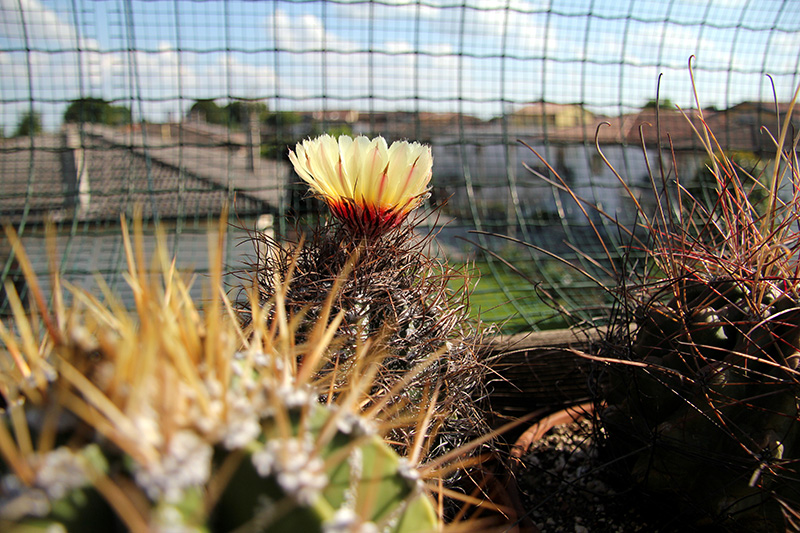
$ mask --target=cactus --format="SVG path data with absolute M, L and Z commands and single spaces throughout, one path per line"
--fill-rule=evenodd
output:
M 323 312 L 299 340 L 295 321 L 281 304 L 282 290 L 270 301 L 250 307 L 256 321 L 243 328 L 226 296 L 212 299 L 201 315 L 188 295 L 187 286 L 160 246 L 154 275 L 146 274 L 139 227 L 133 241 L 123 232 L 137 312 L 132 314 L 113 301 L 103 304 L 86 292 L 72 288 L 70 307 L 58 291 L 49 310 L 14 230 L 7 230 L 37 304 L 27 314 L 12 287 L 8 291 L 14 313 L 14 326 L 1 328 L 0 391 L 7 407 L 0 421 L 1 476 L 0 489 L 0 529 L 17 533 L 32 531 L 231 531 L 389 531 L 396 532 L 439 531 L 443 526 L 431 493 L 442 465 L 421 465 L 418 452 L 402 458 L 382 438 L 389 429 L 407 424 L 416 428 L 418 449 L 424 449 L 436 418 L 422 419 L 398 406 L 387 408 L 398 387 L 381 394 L 370 385 L 386 354 L 370 348 L 369 338 L 360 345 L 357 364 L 322 375 L 317 370 L 327 365 L 342 315 Z M 211 252 L 212 290 L 221 294 L 221 244 Z M 267 329 L 265 315 L 277 317 Z
M 256 251 L 252 264 L 240 273 L 244 281 L 238 308 L 247 323 L 251 320 L 249 290 L 255 286 L 259 293 L 259 305 L 273 298 L 278 289 L 291 281 L 284 295 L 285 305 L 294 314 L 303 314 L 311 323 L 330 310 L 343 313 L 336 334 L 344 339 L 330 365 L 321 369 L 322 374 L 354 363 L 357 348 L 367 337 L 388 354 L 373 383 L 375 390 L 388 391 L 413 369 L 425 366 L 403 389 L 397 400 L 416 406 L 428 383 L 439 383 L 436 409 L 444 423 L 437 442 L 431 448 L 431 455 L 441 454 L 488 430 L 477 397 L 482 397 L 486 364 L 481 361 L 482 327 L 469 317 L 469 299 L 472 287 L 469 271 L 456 269 L 430 251 L 436 246 L 432 232 L 418 233 L 419 219 L 410 215 L 427 195 L 427 184 L 433 170 L 430 148 L 416 143 L 396 142 L 389 147 L 381 137 L 369 140 L 362 136 L 333 138 L 326 135 L 299 144 L 289 155 L 299 176 L 310 184 L 311 190 L 329 206 L 334 218 L 312 229 L 299 230 L 300 237 L 277 240 L 256 232 L 252 237 Z M 414 435 L 401 429 L 391 435 L 401 448 L 410 444 Z M 381 160 L 374 164 L 373 154 Z M 385 188 L 382 179 L 390 182 Z
M 644 251 L 646 270 L 617 288 L 619 308 L 599 355 L 617 363 L 609 366 L 600 419 L 606 434 L 605 450 L 626 476 L 653 493 L 669 496 L 681 511 L 674 513 L 703 524 L 713 523 L 735 531 L 781 531 L 798 528 L 797 511 L 800 507 L 800 479 L 796 465 L 800 455 L 800 381 L 797 373 L 800 350 L 800 294 L 798 288 L 800 234 L 796 233 L 798 171 L 796 152 L 788 150 L 786 126 L 776 140 L 776 156 L 768 173 L 753 177 L 715 148 L 714 136 L 700 115 L 699 135 L 706 147 L 716 187 L 710 204 L 680 188 L 665 193 L 673 202 L 651 218 L 641 212 L 649 238 L 633 245 Z M 782 181 L 791 179 L 795 191 L 788 199 Z
M 216 519 L 227 526 L 235 526 L 259 524 L 259 529 L 279 532 L 302 531 L 357 531 L 371 524 L 381 530 L 397 532 L 437 531 L 439 526 L 438 518 L 431 500 L 421 491 L 419 474 L 401 458 L 361 419 L 349 416 L 338 416 L 335 409 L 314 403 L 288 411 L 288 427 L 281 427 L 274 418 L 265 424 L 265 442 L 252 451 L 234 475 L 220 502 Z
M 608 255 L 591 273 L 579 264 L 572 265 L 600 285 L 614 299 L 604 338 L 587 357 L 602 362 L 597 381 L 598 440 L 607 463 L 616 467 L 621 481 L 656 495 L 659 508 L 670 507 L 670 518 L 735 531 L 779 531 L 800 529 L 800 375 L 800 257 L 800 211 L 800 174 L 795 139 L 790 139 L 791 113 L 799 95 L 796 91 L 787 117 L 779 117 L 780 132 L 774 136 L 775 158 L 769 164 L 755 166 L 754 176 L 722 152 L 702 113 L 699 98 L 694 116 L 686 115 L 707 155 L 708 172 L 714 179 L 710 196 L 694 193 L 660 160 L 660 176 L 650 175 L 656 199 L 651 213 L 612 167 L 637 210 L 637 227 L 623 227 L 600 207 L 587 204 L 548 166 L 558 187 L 572 194 L 573 199 L 617 227 L 610 233 L 586 216 Z M 622 260 L 611 255 L 619 235 L 628 240 Z M 609 273 L 612 282 L 600 281 Z
M 800 451 L 800 426 L 797 422 L 800 390 L 796 375 L 800 310 L 793 295 L 780 291 L 769 283 L 761 284 L 766 293 L 757 295 L 758 286 L 743 280 L 688 280 L 667 303 L 653 302 L 642 312 L 630 358 L 646 365 L 617 367 L 609 372 L 608 408 L 602 411 L 602 421 L 607 433 L 607 444 L 614 457 L 624 457 L 633 479 L 653 491 L 683 497 L 694 509 L 689 513 L 747 531 L 782 531 L 784 527 L 783 505 L 794 506 L 800 503 L 800 486 L 793 465 Z M 619 357 L 619 347 L 604 347 Z

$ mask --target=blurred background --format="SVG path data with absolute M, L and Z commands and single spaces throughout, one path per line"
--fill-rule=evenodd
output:
M 775 132 L 800 81 L 800 11 L 792 0 L 634 0 L 610 2 L 576 0 L 190 1 L 0 0 L 0 220 L 18 230 L 38 273 L 48 272 L 45 220 L 55 221 L 57 267 L 70 282 L 116 295 L 128 306 L 121 218 L 130 222 L 140 205 L 147 233 L 160 222 L 179 267 L 196 271 L 195 296 L 201 300 L 208 259 L 208 231 L 229 204 L 225 260 L 229 270 L 241 269 L 256 251 L 246 238 L 254 230 L 280 238 L 295 232 L 297 219 L 313 224 L 322 212 L 293 173 L 286 154 L 299 140 L 325 132 L 417 140 L 432 145 L 434 157 L 433 191 L 423 211 L 435 213 L 420 223 L 419 232 L 437 231 L 437 252 L 480 275 L 473 297 L 473 312 L 509 333 L 554 328 L 601 316 L 607 297 L 599 287 L 543 250 L 577 263 L 607 282 L 603 267 L 618 260 L 626 241 L 616 224 L 632 227 L 637 223 L 631 194 L 649 211 L 659 203 L 652 184 L 678 180 L 695 193 L 713 185 L 705 168 L 707 157 L 682 109 L 692 118 L 701 109 L 719 144 L 756 176 L 776 151 L 762 125 Z M 24 295 L 27 291 L 6 237 L 0 238 L 0 278 Z M 551 180 L 561 181 L 605 214 L 583 209 Z M 5 293 L 0 294 L 0 315 L 10 312 Z M 694 94 L 688 65 L 691 56 L 699 106 Z M 611 244 L 607 253 L 599 246 L 596 232 Z M 628 194 L 603 155 L 629 186 Z M 559 305 L 575 312 L 566 319 Z

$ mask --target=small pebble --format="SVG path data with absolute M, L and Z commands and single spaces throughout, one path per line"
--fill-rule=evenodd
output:
M 533 446 L 524 460 L 524 466 L 518 479 L 519 489 L 530 517 L 542 533 L 554 533 L 563 532 L 586 533 L 639 532 L 653 530 L 640 515 L 631 509 L 629 499 L 616 495 L 614 490 L 603 480 L 603 469 L 599 462 L 597 450 L 594 445 L 594 429 L 591 421 L 586 420 L 557 427 Z

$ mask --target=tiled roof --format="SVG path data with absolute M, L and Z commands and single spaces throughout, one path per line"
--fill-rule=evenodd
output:
M 698 133 L 704 134 L 702 123 L 696 110 L 689 110 L 684 113 L 677 110 L 661 109 L 657 117 L 654 109 L 645 109 L 636 113 L 613 117 L 599 117 L 582 125 L 562 128 L 550 128 L 547 132 L 548 141 L 565 143 L 584 142 L 594 143 L 596 138 L 602 144 L 625 143 L 631 145 L 641 145 L 643 139 L 648 146 L 654 146 L 660 138 L 663 147 L 668 149 L 671 145 L 677 150 L 694 150 L 703 149 Z M 734 108 L 725 111 L 705 110 L 702 116 L 718 144 L 725 150 L 738 150 L 758 152 L 774 150 L 774 145 L 761 126 L 765 126 L 777 137 L 773 105 L 771 114 L 754 111 L 748 107 Z
M 57 135 L 41 135 L 32 139 L 28 138 L 7 139 L 0 142 L 0 219 L 4 222 L 17 222 L 26 216 L 30 219 L 42 219 L 47 213 L 61 210 L 64 204 L 64 196 L 62 182 L 62 144 Z
M 30 222 L 39 222 L 50 216 L 58 219 L 76 216 L 82 221 L 118 220 L 120 213 L 131 212 L 137 203 L 141 204 L 146 218 L 152 217 L 155 211 L 161 219 L 217 215 L 227 200 L 240 216 L 255 215 L 274 210 L 290 170 L 285 163 L 262 160 L 257 173 L 247 170 L 241 148 L 207 135 L 203 144 L 193 137 L 194 144 L 184 144 L 186 139 L 175 135 L 163 138 L 139 129 L 122 130 L 86 125 L 81 139 L 82 151 L 67 148 L 64 134 L 47 134 L 29 138 L 0 140 L 0 219 L 17 223 L 24 219 Z M 81 200 L 76 187 L 75 153 L 82 154 L 90 189 L 81 209 L 69 209 Z M 175 125 L 164 125 L 172 130 Z

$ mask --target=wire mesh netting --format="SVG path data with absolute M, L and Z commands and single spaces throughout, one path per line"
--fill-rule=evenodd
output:
M 601 251 L 586 216 L 572 199 L 542 178 L 562 178 L 575 192 L 610 215 L 607 219 L 590 210 L 588 216 L 621 251 L 613 220 L 634 224 L 630 200 L 604 158 L 622 175 L 644 205 L 652 195 L 647 161 L 666 160 L 666 174 L 689 183 L 703 181 L 704 156 L 687 121 L 676 108 L 697 108 L 687 67 L 691 55 L 699 102 L 722 147 L 757 161 L 772 149 L 760 126 L 774 127 L 800 79 L 800 13 L 792 1 L 584 1 L 464 0 L 337 2 L 0 0 L 0 217 L 17 228 L 39 273 L 48 271 L 44 221 L 55 221 L 58 265 L 66 279 L 90 287 L 100 273 L 113 293 L 124 294 L 125 259 L 120 232 L 120 217 L 130 221 L 139 205 L 147 229 L 160 222 L 179 265 L 203 273 L 207 260 L 207 227 L 230 205 L 226 261 L 233 270 L 253 248 L 238 244 L 248 235 L 241 227 L 284 234 L 294 227 L 288 216 L 314 218 L 318 205 L 308 201 L 286 158 L 287 149 L 303 138 L 325 132 L 420 140 L 434 147 L 434 176 L 429 208 L 437 207 L 438 241 L 451 262 L 473 261 L 482 275 L 472 302 L 485 320 L 504 323 L 506 331 L 560 326 L 565 322 L 546 300 L 592 315 L 602 302 L 602 291 L 542 251 L 488 234 L 504 234 L 591 267 Z M 0 247 L 1 276 L 25 293 L 19 270 L 6 240 Z M 541 161 L 520 139 L 543 156 Z M 656 134 L 656 108 L 661 134 Z

